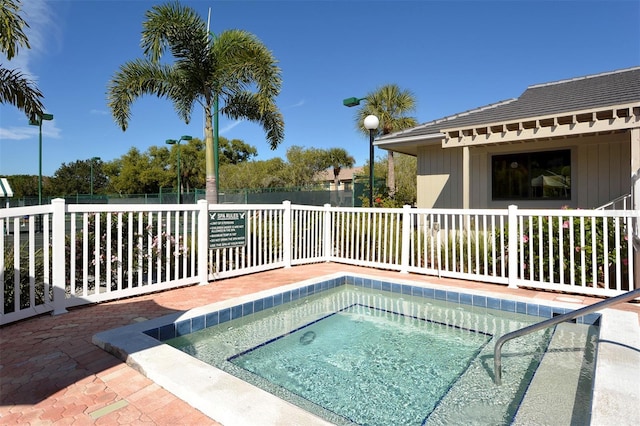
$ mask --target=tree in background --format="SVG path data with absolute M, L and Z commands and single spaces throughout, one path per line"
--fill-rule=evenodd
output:
M 34 196 L 32 197 L 37 197 L 38 193 L 38 175 L 12 175 L 10 176 L 0 176 L 1 177 L 5 177 L 8 179 L 14 194 L 14 198 L 20 198 Z M 47 186 L 43 185 L 43 193 L 45 192 L 44 189 Z M 43 182 L 44 184 L 44 177 Z
M 221 190 L 228 190 L 251 189 L 264 188 L 280 188 L 288 185 L 284 176 L 287 165 L 280 157 L 267 160 L 242 162 L 237 164 L 222 164 L 220 171 Z
M 220 137 L 220 164 L 237 164 L 248 161 L 257 156 L 257 149 L 253 146 L 250 145 L 239 139 L 229 140 L 223 137 Z
M 99 160 L 86 159 L 88 160 L 80 160 L 67 164 L 63 163 L 56 171 L 50 181 L 48 188 L 48 192 L 55 196 L 61 196 L 77 194 L 91 194 L 91 171 L 93 163 L 93 187 L 94 193 L 98 193 L 103 192 L 108 186 L 108 178 L 102 169 L 103 162 Z
M 162 187 L 171 187 L 176 180 L 176 176 L 169 168 L 170 155 L 168 149 L 164 147 L 151 146 L 145 153 L 141 153 L 137 148 L 133 147 L 124 155 L 104 169 L 109 172 L 110 185 L 110 189 L 115 192 L 123 195 L 136 194 L 146 194 L 159 193 Z
M 318 174 L 326 169 L 330 166 L 329 162 L 329 158 L 326 150 L 315 148 L 305 148 L 294 145 L 287 149 L 286 156 L 288 163 L 286 170 L 285 180 L 289 186 L 304 186 L 314 183 Z
M 394 157 L 396 173 L 396 191 L 394 197 L 387 202 L 384 203 L 385 207 L 401 207 L 404 205 L 415 205 L 417 198 L 417 158 L 412 156 L 403 154 L 398 154 Z M 384 170 L 389 170 L 385 166 Z
M 338 200 L 338 195 L 342 196 L 343 192 L 339 192 L 339 175 L 343 167 L 350 168 L 355 164 L 355 160 L 344 148 L 332 148 L 326 151 L 327 158 L 327 162 L 332 169 L 334 178 L 334 190 L 331 195 L 333 205 L 336 205 L 343 200 Z
M 0 103 L 7 103 L 13 105 L 26 114 L 29 119 L 33 119 L 43 113 L 44 107 L 41 100 L 43 96 L 33 81 L 24 76 L 19 70 L 6 68 L 0 64 Z M 20 47 L 31 48 L 23 29 L 30 27 L 19 14 L 21 2 L 20 0 L 0 0 L 0 48 L 9 62 L 18 52 Z
M 154 7 L 146 13 L 141 42 L 145 58 L 123 64 L 108 85 L 108 104 L 117 123 L 126 131 L 131 114 L 130 109 L 133 100 L 146 94 L 152 94 L 170 99 L 179 116 L 188 124 L 195 103 L 199 103 L 205 111 L 205 128 L 206 198 L 209 203 L 217 203 L 217 188 L 213 146 L 213 118 L 215 106 L 220 99 L 224 105 L 218 108 L 220 113 L 232 119 L 244 118 L 261 124 L 273 149 L 279 145 L 285 135 L 283 118 L 275 103 L 275 97 L 279 94 L 281 85 L 280 71 L 272 54 L 254 34 L 240 30 L 227 30 L 216 36 L 208 33 L 206 24 L 193 9 L 176 2 Z M 172 65 L 159 61 L 167 48 L 175 60 Z
M 327 151 L 327 161 L 332 169 L 334 177 L 334 183 L 336 191 L 338 190 L 339 182 L 339 176 L 340 172 L 343 167 L 350 168 L 355 164 L 355 160 L 345 149 L 341 148 L 332 148 Z
M 180 145 L 172 145 L 170 149 L 169 168 L 175 177 L 176 175 L 178 148 L 180 151 L 180 170 L 182 191 L 187 193 L 192 191 L 196 188 L 203 188 L 205 185 L 205 143 L 200 139 L 194 138 Z M 177 185 L 177 180 L 173 182 Z
M 353 159 L 344 149 L 336 148 L 327 150 L 294 146 L 287 150 L 287 161 L 277 158 L 261 161 L 250 160 L 257 154 L 256 148 L 240 140 L 228 140 L 221 137 L 221 190 L 226 190 L 301 187 L 317 185 L 319 173 L 333 167 L 335 177 L 339 172 L 339 168 L 353 166 Z M 94 192 L 105 195 L 116 194 L 123 196 L 142 194 L 158 194 L 165 188 L 176 188 L 177 145 L 167 146 L 150 146 L 144 153 L 134 146 L 125 154 L 111 161 L 94 161 Z M 63 163 L 51 179 L 44 177 L 43 194 L 50 196 L 65 196 L 90 193 L 91 160 L 80 160 L 67 164 Z M 204 187 L 204 142 L 196 137 L 181 145 L 181 183 L 185 192 Z M 37 196 L 37 176 L 8 176 L 17 197 Z M 379 162 L 376 166 L 376 176 L 380 179 L 384 178 L 383 164 Z
M 356 125 L 364 134 L 369 135 L 369 130 L 364 127 L 364 118 L 372 114 L 378 117 L 380 124 L 378 130 L 378 135 L 385 135 L 412 127 L 418 124 L 416 118 L 405 115 L 415 110 L 416 106 L 416 102 L 412 93 L 407 90 L 401 90 L 397 84 L 387 84 L 366 95 L 366 100 L 358 110 L 356 114 Z M 388 171 L 387 174 L 387 185 L 389 188 L 389 196 L 393 198 L 396 190 L 394 156 L 393 151 L 388 151 L 387 160 Z

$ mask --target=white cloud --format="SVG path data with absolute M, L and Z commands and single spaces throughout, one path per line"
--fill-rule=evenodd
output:
M 12 127 L 8 128 L 0 128 L 0 139 L 5 140 L 20 140 L 32 138 L 33 136 L 38 135 L 38 128 L 34 127 Z
M 91 109 L 90 112 L 91 115 L 108 115 L 109 113 L 108 111 L 95 109 Z
M 17 126 L 5 128 L 0 127 L 0 139 L 5 140 L 21 140 L 35 138 L 39 135 L 39 126 Z M 61 139 L 61 129 L 57 128 L 54 121 L 50 122 L 44 122 L 42 128 L 43 137 L 57 139 Z
M 222 134 L 228 132 L 245 121 L 246 120 L 237 120 L 228 124 L 223 128 L 219 130 L 219 133 Z
M 27 78 L 37 81 L 37 76 L 30 70 L 30 64 L 33 57 L 52 51 L 54 47 L 59 47 L 61 38 L 59 29 L 55 23 L 55 18 L 52 8 L 47 4 L 45 0 L 29 0 L 22 3 L 20 14 L 30 27 L 24 29 L 25 34 L 28 38 L 31 50 L 23 47 L 19 48 L 18 54 L 10 61 L 5 64 L 5 67 L 11 69 L 19 69 Z
M 302 106 L 306 103 L 304 99 L 302 99 L 296 103 L 287 107 L 287 109 L 292 108 L 297 108 Z

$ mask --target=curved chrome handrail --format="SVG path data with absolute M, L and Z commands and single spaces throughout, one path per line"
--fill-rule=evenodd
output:
M 501 385 L 501 378 L 502 374 L 501 367 L 501 354 L 502 346 L 508 341 L 514 338 L 522 336 L 538 330 L 552 326 L 565 321 L 603 309 L 606 307 L 631 300 L 640 297 L 640 288 L 628 292 L 596 303 L 573 311 L 550 318 L 540 322 L 506 334 L 500 337 L 497 341 L 494 348 L 494 381 L 496 385 Z

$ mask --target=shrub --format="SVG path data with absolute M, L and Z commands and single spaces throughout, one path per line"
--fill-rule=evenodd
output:
M 628 287 L 628 265 L 627 252 L 628 246 L 626 226 L 616 226 L 616 218 L 597 218 L 534 216 L 524 221 L 522 233 L 518 235 L 518 246 L 515 251 L 511 248 L 509 253 L 515 253 L 522 267 L 518 269 L 518 277 L 534 281 L 547 281 L 569 283 L 593 284 L 595 273 L 595 282 L 600 286 L 604 286 L 606 276 L 608 275 L 610 287 L 615 289 L 617 284 L 615 272 L 618 259 L 621 264 L 622 279 L 621 288 Z M 504 234 L 505 240 L 509 241 L 506 228 Z
M 34 277 L 29 276 L 29 259 L 28 244 L 21 245 L 19 256 L 20 260 L 19 271 L 19 282 L 20 294 L 19 309 L 30 308 L 30 285 L 32 278 L 34 282 L 34 290 L 35 304 L 40 305 L 45 303 L 44 292 L 45 294 L 44 279 L 44 252 L 41 248 L 34 251 L 34 257 L 35 273 Z M 12 244 L 4 249 L 4 314 L 10 313 L 15 311 L 15 299 L 14 272 L 16 269 L 14 263 L 14 249 Z

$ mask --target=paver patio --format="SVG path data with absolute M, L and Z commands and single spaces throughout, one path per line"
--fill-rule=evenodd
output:
M 90 339 L 97 332 L 243 295 L 341 271 L 466 288 L 489 290 L 493 292 L 530 297 L 539 301 L 559 299 L 566 303 L 568 298 L 579 307 L 601 299 L 522 289 L 512 289 L 499 285 L 445 279 L 330 263 L 320 263 L 264 272 L 212 282 L 205 286 L 194 286 L 105 303 L 71 309 L 69 313 L 57 316 L 43 315 L 0 328 L 0 424 L 43 425 L 125 424 L 130 425 L 214 425 L 219 424 L 182 401 L 118 359 L 93 345 Z M 617 308 L 638 313 L 640 320 L 640 303 L 626 303 Z

